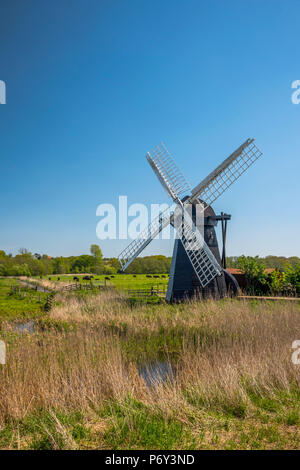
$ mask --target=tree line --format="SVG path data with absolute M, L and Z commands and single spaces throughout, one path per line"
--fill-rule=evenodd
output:
M 281 271 L 286 271 L 291 268 L 294 269 L 300 267 L 300 258 L 296 256 L 288 257 L 278 256 L 268 255 L 270 256 L 262 257 L 257 256 L 255 257 L 246 257 L 249 258 L 255 259 L 258 264 L 262 265 L 266 268 L 275 268 Z M 239 260 L 245 256 L 236 257 L 236 256 L 226 257 L 227 267 L 232 268 L 239 268 Z
M 24 248 L 20 249 L 18 255 L 6 254 L 4 250 L 0 250 L 0 276 L 29 276 L 72 273 L 77 274 L 83 273 L 104 274 L 109 275 L 119 273 L 121 266 L 118 258 L 104 258 L 101 250 L 99 246 L 94 244 L 90 248 L 90 254 L 84 254 L 77 256 L 61 257 L 52 257 L 46 254 L 32 253 Z M 145 274 L 149 273 L 156 274 L 164 274 L 169 272 L 171 263 L 171 259 L 161 255 L 156 256 L 149 256 L 135 259 L 131 265 L 127 268 L 126 273 L 135 274 Z
M 6 254 L 4 250 L 0 250 L 0 276 L 30 276 L 73 273 L 78 274 L 82 273 L 105 274 L 109 275 L 118 273 L 121 267 L 118 258 L 104 258 L 99 245 L 93 244 L 90 248 L 90 254 L 83 254 L 78 256 L 62 257 L 52 257 L 46 254 L 32 253 L 25 249 L 20 249 L 18 255 Z M 252 294 L 277 294 L 281 293 L 287 295 L 300 294 L 300 258 L 295 256 L 289 258 L 276 256 L 258 257 L 239 256 L 241 257 L 227 257 L 227 266 L 241 269 L 245 274 L 247 282 L 247 291 Z M 170 271 L 171 257 L 166 257 L 162 255 L 137 257 L 125 271 L 129 274 L 165 274 Z M 264 272 L 267 267 L 276 268 L 276 272 L 270 273 Z

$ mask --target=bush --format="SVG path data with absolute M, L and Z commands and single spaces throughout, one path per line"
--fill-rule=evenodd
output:
M 290 284 L 294 287 L 298 296 L 300 296 L 300 267 L 295 268 L 297 269 L 291 270 L 287 273 L 287 279 Z
M 6 267 L 2 264 L 0 264 L 0 276 L 5 276 L 7 275 L 7 271 Z
M 103 268 L 103 273 L 109 275 L 116 274 L 117 272 L 116 268 L 112 267 L 114 266 L 109 265 L 105 265 Z
M 265 265 L 258 261 L 258 257 L 252 257 L 240 256 L 237 262 L 238 268 L 242 270 L 245 274 L 246 280 L 246 290 L 248 294 L 254 295 L 258 295 L 267 293 L 268 289 L 267 282 L 267 277 L 265 273 Z
M 15 264 L 13 265 L 7 269 L 7 275 L 14 276 L 31 276 L 32 274 L 27 264 Z

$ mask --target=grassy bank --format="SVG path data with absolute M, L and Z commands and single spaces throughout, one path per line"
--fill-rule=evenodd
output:
M 296 303 L 244 302 L 234 300 L 214 301 L 176 305 L 131 305 L 120 293 L 76 294 L 57 294 L 55 307 L 38 321 L 33 335 L 14 332 L 7 321 L 2 323 L 1 337 L 8 345 L 7 364 L 0 367 L 0 448 L 30 448 L 39 449 L 78 448 L 173 449 L 204 448 L 253 449 L 276 448 L 297 449 L 300 444 L 299 425 L 300 369 L 291 362 L 291 343 L 300 337 L 299 307 Z M 173 372 L 160 380 L 149 372 L 145 379 L 145 372 L 159 362 Z
M 47 294 L 35 291 L 35 289 L 26 287 L 15 279 L 7 278 L 2 278 L 0 281 L 0 321 L 4 319 L 20 319 L 38 317 L 43 313 L 45 303 L 47 298 Z

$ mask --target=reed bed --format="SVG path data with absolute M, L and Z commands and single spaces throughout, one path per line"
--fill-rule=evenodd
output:
M 144 428 L 154 425 L 149 417 L 156 416 L 155 426 L 172 427 L 169 436 L 178 433 L 178 439 L 161 445 L 219 448 L 229 442 L 224 436 L 231 432 L 231 441 L 240 448 L 253 448 L 253 439 L 247 443 L 240 439 L 240 433 L 250 433 L 259 425 L 259 430 L 266 423 L 276 424 L 277 438 L 267 438 L 267 447 L 274 445 L 294 448 L 299 445 L 299 425 L 300 369 L 291 362 L 292 342 L 300 337 L 299 308 L 297 304 L 264 302 L 250 303 L 233 300 L 197 302 L 175 305 L 130 305 L 122 295 L 108 292 L 98 295 L 77 296 L 68 294 L 56 295 L 56 305 L 50 313 L 51 322 L 31 335 L 14 335 L 6 331 L 9 344 L 7 365 L 0 368 L 0 425 L 4 430 L 8 425 L 14 430 L 29 416 L 46 411 L 51 413 L 51 422 L 60 435 L 69 434 L 62 439 L 64 447 L 73 448 L 79 445 L 68 432 L 58 417 L 60 413 L 69 414 L 79 410 L 88 422 L 91 416 L 95 430 L 97 446 L 139 448 L 148 446 L 127 438 L 140 426 Z M 149 386 L 139 372 L 139 365 L 157 360 L 169 362 L 174 372 L 172 379 Z M 59 442 L 52 433 L 53 448 L 61 448 Z M 145 415 L 147 421 L 135 421 Z M 242 419 L 244 429 L 238 431 Z M 107 434 L 102 430 L 108 427 L 111 431 Z M 121 432 L 128 428 L 126 437 Z

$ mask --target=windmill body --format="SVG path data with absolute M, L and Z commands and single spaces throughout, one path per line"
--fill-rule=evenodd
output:
M 192 265 L 184 247 L 180 239 L 176 239 L 174 245 L 166 300 L 170 302 L 176 302 L 195 297 L 202 298 L 221 298 L 228 295 L 229 287 L 233 292 L 237 292 L 238 288 L 233 279 L 228 279 L 223 268 L 221 275 L 214 278 L 203 288 Z M 203 226 L 197 226 L 198 230 L 203 232 L 204 240 L 220 266 L 222 266 L 222 262 L 220 254 L 216 232 L 216 227 L 220 216 L 217 216 L 211 206 L 206 206 L 203 219 Z M 193 216 L 193 221 L 196 225 L 196 218 Z
M 192 189 L 162 143 L 146 154 L 148 161 L 163 187 L 175 204 L 175 208 L 167 209 L 151 222 L 140 234 L 118 257 L 122 268 L 123 272 L 131 263 L 166 226 L 170 224 L 175 228 L 177 236 L 175 241 L 168 288 L 166 300 L 175 302 L 196 297 L 206 298 L 208 297 L 221 298 L 229 294 L 234 294 L 238 292 L 238 285 L 236 281 L 226 270 L 226 260 L 225 247 L 227 222 L 231 216 L 227 214 L 216 215 L 211 204 L 243 174 L 262 154 L 255 144 L 253 139 L 247 139 L 244 143 L 193 189 Z M 221 258 L 215 228 L 220 220 L 222 224 L 223 250 Z

